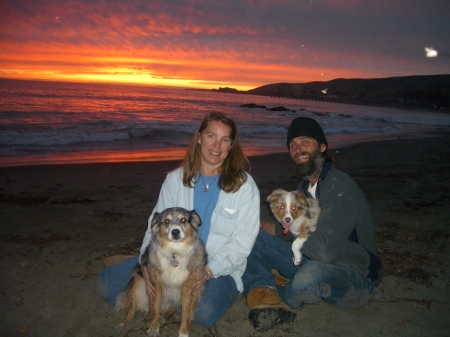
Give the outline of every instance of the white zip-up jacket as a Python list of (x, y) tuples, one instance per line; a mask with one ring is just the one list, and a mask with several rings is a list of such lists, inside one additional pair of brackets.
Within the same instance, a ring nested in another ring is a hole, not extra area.
[[(259, 230), (260, 222), (260, 196), (259, 191), (252, 177), (247, 173), (247, 182), (235, 193), (226, 193), (221, 189), (217, 203), (212, 215), (210, 231), (206, 246), (208, 257), (207, 264), (215, 278), (224, 275), (231, 275), (235, 281), (238, 291), (243, 292), (242, 276), (246, 268), (247, 258), (250, 253)], [(194, 195), (194, 189), (184, 186), (182, 180), (183, 172), (181, 167), (168, 174), (162, 186), (157, 203), (148, 221), (148, 227), (141, 247), (139, 260), (149, 245), (152, 237), (151, 228), (151, 221), (155, 212), (160, 212), (167, 208), (174, 207), (180, 207), (193, 211)]]

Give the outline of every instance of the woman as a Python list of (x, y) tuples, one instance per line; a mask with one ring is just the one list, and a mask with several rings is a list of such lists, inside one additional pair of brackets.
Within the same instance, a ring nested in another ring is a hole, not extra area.
[[(149, 219), (149, 226), (146, 232), (140, 252), (141, 257), (151, 241), (150, 222), (155, 212), (160, 212), (169, 207), (182, 207), (190, 210), (195, 209), (202, 219), (202, 224), (199, 228), (199, 234), (206, 247), (208, 259), (202, 278), (198, 281), (197, 286), (205, 284), (203, 292), (195, 310), (194, 321), (206, 327), (214, 326), (234, 302), (239, 292), (243, 291), (242, 276), (245, 270), (247, 258), (252, 248), (259, 230), (259, 218), (260, 200), (259, 191), (252, 177), (244, 171), (245, 165), (249, 163), (242, 150), (236, 126), (233, 120), (221, 113), (214, 112), (207, 115), (199, 125), (188, 149), (187, 155), (179, 168), (169, 173), (162, 186), (158, 201)], [(125, 287), (132, 269), (137, 263), (136, 259), (127, 260), (118, 266), (108, 267), (121, 269), (123, 276), (111, 283), (107, 274), (116, 274), (118, 271), (106, 272), (108, 268), (100, 274), (97, 284), (97, 292), (112, 305), (116, 297)], [(147, 277), (146, 267), (141, 265), (146, 277), (147, 290), (151, 298), (155, 296), (154, 288)]]

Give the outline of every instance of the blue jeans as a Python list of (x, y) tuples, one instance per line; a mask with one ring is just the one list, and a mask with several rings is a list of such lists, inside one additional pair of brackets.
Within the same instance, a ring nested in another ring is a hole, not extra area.
[[(198, 302), (194, 314), (194, 322), (205, 327), (211, 327), (215, 325), (219, 319), (223, 316), (236, 300), (238, 293), (235, 282), (230, 275), (227, 275), (216, 278), (212, 278), (206, 282), (204, 289)], [(121, 263), (107, 267), (100, 272), (97, 277), (95, 289), (97, 294), (111, 305), (114, 305), (117, 297), (125, 288), (130, 280), (130, 276), (134, 267), (138, 264), (138, 257), (128, 259)]]
[[(293, 265), (293, 254), (289, 243), (266, 232), (260, 230), (252, 251), (247, 260), (247, 268), (243, 276), (244, 288), (243, 294), (245, 298), (250, 290), (257, 287), (268, 287), (277, 290), (283, 301), (293, 309), (303, 308), (304, 303), (315, 303), (321, 300), (348, 309), (356, 309), (366, 304), (372, 296), (374, 288), (371, 279), (363, 275), (350, 265), (342, 263), (336, 263), (326, 264), (303, 256), (301, 265), (297, 266)], [(277, 287), (271, 269), (276, 269), (283, 276), (291, 280), (285, 286)]]

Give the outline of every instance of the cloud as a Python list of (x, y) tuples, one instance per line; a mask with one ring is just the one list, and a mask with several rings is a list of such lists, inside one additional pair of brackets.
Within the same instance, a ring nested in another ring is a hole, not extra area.
[(246, 85), (258, 85), (276, 82), (296, 82), (331, 79), (338, 77), (377, 77), (448, 72), (448, 67), (439, 57), (432, 64), (423, 57), (423, 46), (433, 44), (438, 49), (449, 50), (448, 33), (450, 29), (446, 14), (450, 8), (446, 1), (386, 1), (368, 2), (352, 0), (320, 1), (283, 0), (227, 1), (175, 1), (121, 0), (101, 1), (39, 1), (11, 0), (2, 2), (0, 18), (0, 74), (33, 70), (33, 74), (48, 71), (66, 73), (73, 71), (83, 74), (104, 67), (109, 71), (115, 67), (128, 74), (124, 69), (145, 69), (146, 75), (154, 73), (155, 77), (195, 80), (205, 83), (225, 81), (229, 84)]

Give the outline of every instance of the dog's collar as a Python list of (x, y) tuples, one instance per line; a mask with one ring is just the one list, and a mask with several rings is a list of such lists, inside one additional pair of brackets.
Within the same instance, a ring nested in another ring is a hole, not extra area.
[(177, 260), (176, 259), (175, 254), (172, 254), (172, 258), (170, 262), (170, 265), (173, 267), (177, 267), (179, 264)]

